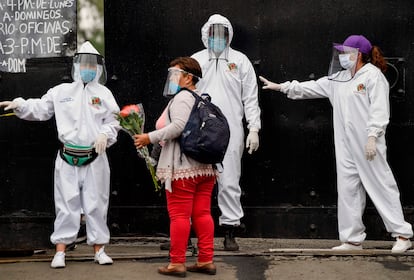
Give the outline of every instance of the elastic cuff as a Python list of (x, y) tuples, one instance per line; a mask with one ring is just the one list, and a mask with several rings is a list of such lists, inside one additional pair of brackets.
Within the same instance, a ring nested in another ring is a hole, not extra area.
[(280, 90), (281, 92), (286, 94), (291, 83), (290, 81), (287, 81), (280, 84), (281, 87)]

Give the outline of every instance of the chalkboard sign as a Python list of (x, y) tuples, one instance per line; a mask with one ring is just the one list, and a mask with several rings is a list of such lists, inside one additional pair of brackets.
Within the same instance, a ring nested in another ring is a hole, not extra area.
[(0, 0), (0, 71), (7, 72), (26, 72), (26, 60), (30, 58), (38, 58), (55, 57), (72, 56), (76, 50), (76, 0)]

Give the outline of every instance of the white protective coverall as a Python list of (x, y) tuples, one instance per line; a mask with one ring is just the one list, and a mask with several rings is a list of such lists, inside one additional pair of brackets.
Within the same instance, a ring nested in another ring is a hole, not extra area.
[[(102, 73), (102, 66), (98, 65), (97, 73), (94, 80), (85, 85), (78, 74), (74, 74), (74, 82), (61, 84), (49, 89), (47, 93), (40, 98), (30, 99), (17, 98), (13, 101), (19, 105), (15, 110), (16, 115), (22, 119), (34, 121), (45, 121), (55, 116), (58, 135), (59, 140), (64, 143), (80, 146), (93, 146), (99, 134), (105, 134), (107, 138), (107, 148), (117, 141), (117, 133), (120, 128), (119, 123), (115, 118), (115, 113), (119, 112), (119, 108), (110, 90), (103, 85), (99, 84), (98, 80)], [(88, 165), (78, 166), (73, 166), (65, 162), (58, 154), (55, 163), (54, 186), (54, 194), (56, 218), (54, 224), (54, 231), (50, 238), (53, 244), (61, 243), (70, 244), (76, 240), (80, 224), (81, 208), (86, 218), (87, 240), (88, 245), (109, 243), (110, 234), (107, 224), (107, 213), (109, 201), (110, 173), (109, 165), (106, 153), (104, 152)], [(93, 50), (84, 50), (80, 49), (79, 53), (98, 53), (92, 46)]]
[(192, 57), (198, 61), (202, 69), (203, 77), (197, 85), (198, 90), (209, 94), (212, 98), (212, 102), (218, 106), (226, 117), (230, 128), (230, 141), (223, 162), (223, 172), (218, 175), (218, 205), (221, 211), (221, 215), (219, 221), (219, 225), (231, 225), (235, 226), (240, 225), (240, 219), (244, 215), (240, 200), (241, 193), (241, 189), (239, 184), (241, 172), (241, 160), (244, 148), (244, 140), (243, 117), (245, 116), (248, 125), (248, 129), (253, 129), (259, 131), (261, 127), (260, 118), (260, 110), (258, 102), (258, 89), (256, 75), (253, 67), (247, 56), (240, 52), (233, 49), (228, 46), (227, 59), (225, 59), (225, 51), (221, 54), (219, 59), (209, 59), (208, 43), (209, 29), (212, 24), (223, 24), (228, 28), (229, 34), (229, 46), (233, 36), (233, 29), (230, 22), (224, 17), (219, 15), (212, 15), (202, 28), (202, 39), (205, 49), (192, 55)]
[[(366, 192), (369, 195), (384, 223), (387, 231), (394, 237), (401, 236), (407, 238), (413, 237), (412, 226), (404, 220), (398, 187), (387, 161), (385, 136), (386, 128), (389, 122), (389, 86), (387, 80), (378, 68), (369, 62), (357, 71), (354, 77), (350, 80), (348, 71), (342, 71), (341, 76), (334, 79), (348, 82), (340, 82), (324, 77), (316, 81), (299, 82), (294, 81), (281, 84), (281, 91), (287, 94), (289, 99), (329, 98), (333, 108), (334, 135), (337, 173), (338, 207), (338, 217), (339, 237), (342, 242), (349, 242), (360, 243), (365, 240), (366, 235), (362, 217), (366, 203)], [(369, 136), (376, 136), (377, 154), (373, 161), (368, 161), (365, 157), (365, 145)]]

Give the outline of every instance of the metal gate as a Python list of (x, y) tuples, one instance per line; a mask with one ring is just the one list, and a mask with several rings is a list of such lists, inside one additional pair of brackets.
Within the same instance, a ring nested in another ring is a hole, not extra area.
[[(400, 187), (406, 218), (413, 223), (413, 182), (412, 171), (414, 151), (410, 144), (414, 136), (413, 121), (412, 72), (413, 58), (414, 20), (412, 12), (414, 5), (411, 1), (383, 1), (379, 4), (374, 1), (363, 3), (359, 1), (260, 1), (256, 0), (214, 1), (116, 1), (108, 0), (105, 7), (106, 62), (110, 73), (110, 85), (121, 106), (133, 102), (142, 102), (149, 117), (146, 129), (153, 129), (155, 121), (166, 103), (161, 94), (169, 61), (176, 57), (189, 55), (202, 48), (200, 29), (211, 14), (219, 13), (229, 18), (234, 28), (233, 48), (243, 51), (253, 63), (257, 73), (276, 81), (316, 79), (327, 74), (333, 42), (340, 42), (350, 34), (363, 34), (383, 49), (391, 64), (388, 78), (392, 87), (391, 94), (392, 117), (387, 133), (389, 160)], [(242, 201), (245, 211), (246, 236), (302, 238), (337, 238), (336, 199), (337, 201), (331, 106), (328, 100), (291, 101), (281, 94), (260, 91), (263, 127), (260, 133), (260, 149), (253, 155), (244, 154), (241, 184), (243, 190)], [(118, 146), (112, 149), (113, 194), (110, 214), (112, 225), (122, 233), (155, 234), (168, 231), (168, 219), (166, 215), (164, 195), (159, 196), (153, 192), (144, 164), (136, 156), (128, 136), (120, 135)], [(365, 219), (369, 239), (388, 238), (381, 220), (372, 204), (368, 203)], [(215, 216), (219, 214), (216, 200), (213, 204)]]

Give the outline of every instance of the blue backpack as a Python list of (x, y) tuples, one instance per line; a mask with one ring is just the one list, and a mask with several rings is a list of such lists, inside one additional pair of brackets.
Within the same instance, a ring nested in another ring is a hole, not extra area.
[(185, 90), (191, 93), (195, 97), (195, 102), (191, 112), (189, 118), (179, 139), (180, 143), (181, 152), (187, 156), (201, 163), (211, 164), (222, 163), (229, 143), (230, 135), (230, 129), (226, 118), (218, 107), (211, 102), (211, 98), (208, 94), (204, 93), (200, 96), (196, 93), (186, 88), (180, 90)]

